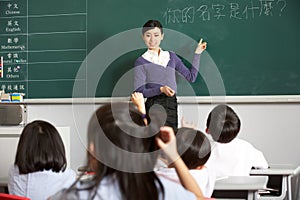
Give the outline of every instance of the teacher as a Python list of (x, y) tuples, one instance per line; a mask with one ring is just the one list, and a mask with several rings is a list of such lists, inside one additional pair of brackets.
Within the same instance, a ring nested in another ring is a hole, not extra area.
[(147, 118), (149, 118), (149, 109), (155, 104), (162, 105), (167, 114), (165, 125), (171, 127), (176, 131), (178, 127), (178, 119), (177, 106), (178, 108), (176, 93), (177, 93), (176, 74), (177, 73), (184, 77), (187, 81), (192, 82), (196, 80), (198, 73), (201, 53), (206, 49), (207, 43), (201, 40), (196, 48), (194, 58), (192, 62), (192, 66), (190, 69), (186, 67), (180, 58), (173, 51), (165, 51), (160, 48), (160, 44), (164, 37), (163, 28), (160, 22), (156, 20), (149, 20), (144, 25), (142, 29), (142, 37), (147, 47), (147, 51), (135, 61), (134, 76), (134, 88), (135, 92), (141, 92), (147, 98), (146, 103), (145, 102)]

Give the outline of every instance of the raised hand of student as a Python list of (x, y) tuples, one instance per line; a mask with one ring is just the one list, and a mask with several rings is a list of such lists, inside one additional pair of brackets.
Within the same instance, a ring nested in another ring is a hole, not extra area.
[(166, 95), (170, 97), (174, 96), (175, 92), (173, 89), (168, 86), (162, 86), (161, 88), (160, 86), (160, 91)]
[(172, 128), (167, 126), (164, 126), (160, 128), (160, 132), (159, 134), (156, 138), (157, 145), (161, 148), (171, 161), (173, 161), (173, 162), (180, 157), (177, 151), (176, 140), (176, 138), (174, 132)]
[(146, 114), (145, 106), (144, 101), (144, 97), (142, 93), (138, 92), (133, 92), (135, 93), (132, 93), (131, 97), (131, 101), (136, 105), (140, 113), (141, 112), (142, 114)]
[(206, 42), (202, 42), (202, 40), (201, 38), (196, 48), (195, 52), (196, 54), (200, 54), (206, 49), (207, 45), (207, 43)]
[(160, 128), (160, 132), (156, 139), (157, 144), (164, 152), (173, 162), (173, 165), (176, 171), (180, 181), (183, 186), (184, 187), (188, 190), (195, 194), (198, 200), (202, 200), (204, 199), (203, 194), (197, 183), (190, 173), (189, 170), (181, 158), (177, 151), (176, 140), (176, 138), (173, 129), (170, 127), (165, 126)]
[(196, 129), (196, 125), (193, 121), (189, 122), (184, 119), (184, 117), (182, 117), (181, 120), (181, 126), (184, 127), (195, 129)]

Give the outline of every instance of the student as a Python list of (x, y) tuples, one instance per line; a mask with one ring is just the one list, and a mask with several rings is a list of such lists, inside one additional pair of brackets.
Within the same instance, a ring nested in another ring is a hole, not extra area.
[(252, 145), (248, 142), (244, 140), (237, 138), (241, 125), (240, 119), (233, 109), (227, 105), (218, 105), (210, 112), (207, 119), (206, 127), (206, 132), (211, 136), (212, 142), (212, 150), (211, 155), (206, 165), (209, 169), (210, 168), (215, 171), (217, 177), (228, 176), (245, 176), (249, 175), (252, 167), (264, 168), (268, 168), (268, 164), (262, 152), (258, 150)]
[(142, 29), (142, 37), (147, 47), (147, 51), (135, 61), (134, 76), (134, 90), (137, 92), (141, 92), (147, 98), (146, 107), (147, 115), (152, 105), (157, 104), (162, 105), (166, 111), (167, 115), (166, 126), (171, 126), (175, 131), (178, 126), (177, 101), (176, 92), (177, 94), (176, 73), (177, 72), (190, 82), (194, 82), (197, 78), (200, 61), (200, 55), (206, 48), (207, 44), (201, 40), (196, 48), (194, 58), (190, 69), (186, 67), (176, 53), (169, 51), (165, 51), (160, 48), (160, 44), (164, 37), (163, 28), (160, 22), (156, 20), (149, 20), (144, 25)]
[[(168, 127), (157, 128), (156, 123), (153, 118), (151, 125), (146, 127), (140, 113), (135, 108), (132, 104), (120, 103), (113, 103), (102, 106), (93, 114), (88, 127), (88, 145), (91, 156), (88, 163), (89, 168), (94, 170), (95, 176), (91, 180), (85, 181), (78, 181), (71, 187), (58, 193), (49, 199), (92, 199), (115, 200), (120, 199), (125, 200), (156, 199), (197, 199), (203, 199), (201, 191), (194, 180), (189, 173), (187, 167), (185, 166), (176, 149), (176, 139), (172, 128)], [(166, 155), (173, 161), (182, 185), (178, 184), (162, 177), (158, 177), (153, 171), (154, 165), (156, 161), (158, 147), (165, 151)], [(156, 129), (159, 133), (159, 135), (149, 133)], [(181, 186), (183, 185), (186, 189)]]
[(14, 165), (10, 167), (9, 174), (8, 189), (10, 194), (27, 197), (33, 200), (43, 200), (54, 194), (63, 188), (69, 187), (76, 179), (76, 173), (67, 167), (64, 144), (56, 128), (46, 121), (36, 120), (26, 125), (21, 134), (17, 149)]
[[(198, 184), (202, 191), (205, 197), (211, 197), (214, 188), (215, 180), (215, 175), (209, 168), (205, 167), (205, 163), (206, 163), (210, 156), (211, 148), (210, 143), (206, 136), (200, 131), (191, 128), (187, 128), (183, 127), (184, 128), (179, 128), (176, 135), (178, 152), (181, 154), (182, 159), (189, 169), (190, 172)], [(171, 162), (168, 168), (159, 168), (156, 173), (159, 175), (166, 176), (179, 182), (176, 172)]]
[[(210, 142), (204, 134), (200, 131), (196, 130), (192, 128), (183, 127), (178, 129), (176, 136), (177, 142), (177, 147), (184, 162), (187, 166), (191, 174), (194, 178), (198, 184), (202, 191), (205, 197), (211, 197), (214, 187), (215, 179), (215, 174), (210, 170), (204, 166), (210, 156), (211, 148)], [(156, 173), (161, 176), (165, 176), (174, 180), (178, 182), (178, 177), (175, 170), (172, 165), (172, 163), (168, 166), (167, 161), (163, 162), (161, 157), (156, 165), (157, 170)], [(133, 103), (142, 114), (145, 114), (145, 110), (144, 99), (142, 93), (135, 92), (131, 96), (131, 100)], [(144, 119), (146, 124), (148, 124), (147, 119)]]

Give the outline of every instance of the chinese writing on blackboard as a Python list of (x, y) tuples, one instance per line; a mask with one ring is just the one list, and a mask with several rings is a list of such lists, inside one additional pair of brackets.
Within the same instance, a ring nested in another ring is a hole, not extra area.
[(243, 20), (254, 19), (257, 17), (267, 16), (271, 17), (276, 15), (281, 16), (285, 10), (286, 4), (286, 0), (252, 0), (241, 3), (237, 2), (230, 2), (224, 3), (224, 1), (210, 3), (188, 6), (181, 8), (174, 8), (168, 7), (163, 13), (163, 17), (166, 24), (188, 23), (193, 23), (215, 20), (229, 19), (236, 20)]

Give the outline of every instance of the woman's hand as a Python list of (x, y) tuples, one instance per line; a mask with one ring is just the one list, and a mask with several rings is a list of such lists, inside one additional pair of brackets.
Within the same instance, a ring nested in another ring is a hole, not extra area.
[(200, 40), (195, 51), (196, 54), (200, 54), (206, 49), (207, 45), (207, 43), (206, 42), (202, 42), (202, 39), (200, 39)]
[(170, 97), (174, 96), (175, 92), (173, 89), (168, 86), (162, 86), (161, 88), (160, 86), (160, 91), (166, 95)]

